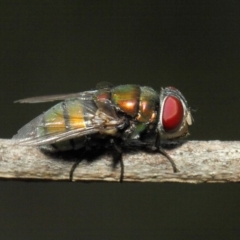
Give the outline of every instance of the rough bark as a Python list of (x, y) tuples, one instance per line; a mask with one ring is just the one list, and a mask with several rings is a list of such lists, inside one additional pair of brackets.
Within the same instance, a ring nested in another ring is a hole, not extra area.
[[(236, 182), (240, 181), (240, 142), (236, 141), (187, 141), (174, 148), (165, 150), (173, 158), (180, 172), (173, 173), (171, 165), (167, 159), (161, 154), (148, 151), (128, 151), (123, 153), (123, 159), (125, 167), (124, 174), (124, 182), (177, 182), (190, 183), (213, 182)], [(52, 180), (69, 181), (69, 173), (72, 166), (79, 158), (80, 152), (68, 153), (59, 153), (51, 154), (42, 152), (39, 148), (15, 145), (12, 144), (11, 140), (6, 140), (0, 139), (0, 178), (5, 179), (28, 180)], [(120, 164), (113, 168), (113, 159), (112, 152), (107, 151), (103, 154), (88, 157), (82, 160), (74, 172), (73, 181), (119, 181), (120, 173)]]

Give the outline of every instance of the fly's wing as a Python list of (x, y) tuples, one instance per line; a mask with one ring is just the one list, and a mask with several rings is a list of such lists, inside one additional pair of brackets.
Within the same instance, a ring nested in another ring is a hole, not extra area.
[(13, 138), (17, 144), (26, 145), (47, 145), (79, 137), (96, 133), (109, 134), (114, 134), (116, 130), (116, 127), (122, 124), (122, 120), (117, 117), (114, 108), (109, 100), (105, 100), (104, 102), (96, 102), (93, 100), (85, 99), (85, 100), (77, 98), (78, 99), (69, 99), (56, 105), (41, 115), (37, 117), (21, 128)]
[(84, 99), (82, 100), (92, 99), (93, 94), (97, 91), (95, 90), (91, 91), (87, 91), (78, 93), (62, 94), (55, 95), (43, 96), (32, 97), (19, 100), (17, 100), (13, 103), (40, 103), (47, 102), (58, 101), (75, 98)]

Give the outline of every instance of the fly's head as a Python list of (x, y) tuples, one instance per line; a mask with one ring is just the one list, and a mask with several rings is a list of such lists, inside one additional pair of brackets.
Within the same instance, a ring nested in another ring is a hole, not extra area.
[(167, 87), (162, 89), (160, 95), (160, 111), (158, 124), (158, 128), (160, 135), (162, 139), (175, 139), (183, 137), (189, 134), (188, 130), (188, 126), (192, 124), (193, 119), (189, 108), (186, 100), (179, 90), (173, 87)]

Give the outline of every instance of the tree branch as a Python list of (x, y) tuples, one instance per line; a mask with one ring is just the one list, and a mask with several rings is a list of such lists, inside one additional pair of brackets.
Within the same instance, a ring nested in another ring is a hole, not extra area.
[[(170, 150), (166, 150), (169, 155), (173, 158), (177, 166), (180, 171), (174, 174), (171, 165), (167, 159), (162, 154), (143, 151), (129, 151), (123, 154), (123, 159), (125, 167), (124, 174), (124, 181), (135, 182), (180, 182), (189, 183), (212, 182), (236, 182), (240, 181), (240, 142), (236, 141), (190, 141), (184, 143), (180, 146)], [(78, 159), (79, 153), (63, 153), (47, 154), (43, 152), (36, 147), (30, 147), (13, 145), (11, 140), (6, 140), (0, 139), (0, 178), (5, 179), (52, 180), (69, 181), (69, 173), (72, 166)], [(112, 153), (108, 152), (101, 154), (87, 160), (83, 159), (74, 172), (73, 181), (119, 181), (120, 175), (120, 167), (119, 163), (114, 169)]]

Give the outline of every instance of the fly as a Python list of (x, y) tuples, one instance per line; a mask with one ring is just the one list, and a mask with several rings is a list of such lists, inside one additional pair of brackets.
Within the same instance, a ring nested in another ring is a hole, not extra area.
[[(52, 151), (53, 150), (61, 151), (81, 149), (93, 149), (96, 147), (109, 147), (113, 148), (118, 152), (121, 166), (121, 174), (120, 181), (123, 181), (123, 173), (124, 167), (122, 157), (122, 147), (138, 148), (145, 147), (149, 147), (164, 155), (170, 162), (174, 172), (179, 171), (171, 157), (165, 152), (161, 146), (161, 141), (177, 139), (188, 135), (188, 128), (192, 123), (192, 116), (186, 100), (179, 90), (173, 87), (162, 88), (159, 94), (150, 87), (129, 84), (112, 87), (107, 86), (96, 90), (82, 92), (78, 93), (46, 96), (29, 98), (15, 101), (21, 103), (35, 103), (55, 101), (62, 101), (57, 104), (22, 127), (13, 138), (18, 144), (35, 146)], [(79, 162), (74, 164), (70, 172), (70, 179), (72, 180), (74, 170)]]

